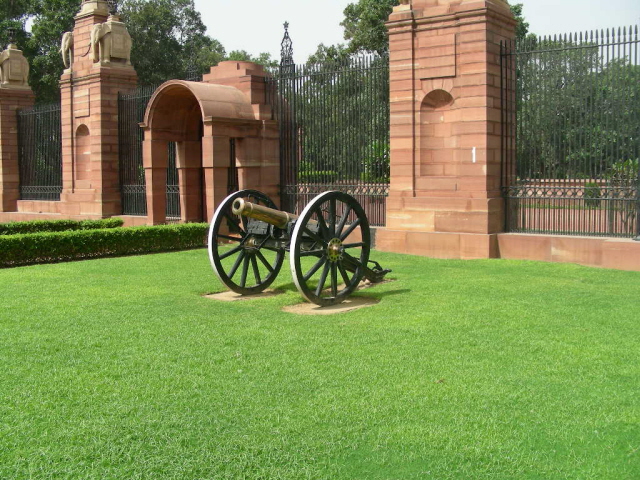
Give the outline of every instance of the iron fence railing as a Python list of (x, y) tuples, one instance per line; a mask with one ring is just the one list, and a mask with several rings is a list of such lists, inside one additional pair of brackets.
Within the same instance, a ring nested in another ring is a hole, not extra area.
[(62, 188), (62, 147), (61, 124), (61, 106), (58, 102), (54, 104), (41, 105), (28, 109), (17, 111), (18, 128), (19, 195), (21, 200), (38, 200), (59, 201)]
[(281, 184), (281, 207), (288, 211), (299, 212), (313, 196), (327, 190), (340, 190), (356, 196), (365, 209), (372, 225), (385, 225), (385, 207), (389, 183), (389, 65), (387, 57), (373, 56), (360, 56), (341, 61), (310, 65), (296, 65), (289, 61), (283, 61), (279, 70), (273, 77), (267, 79), (267, 102), (273, 106), (280, 130)]
[(179, 180), (176, 159), (176, 142), (169, 142), (168, 147), (168, 160), (167, 169), (166, 192), (166, 217), (168, 222), (176, 222), (180, 220), (181, 216)]
[(502, 185), (506, 203), (506, 231), (628, 237), (640, 237), (640, 64), (638, 54), (639, 37), (637, 27), (549, 37), (530, 37), (521, 42), (501, 44), (503, 123)]
[[(120, 93), (118, 97), (119, 143), (119, 163), (122, 209), (123, 215), (147, 215), (146, 194), (146, 184), (143, 163), (143, 133), (138, 124), (143, 121), (148, 102), (159, 85), (145, 85), (137, 88), (134, 92), (125, 94)], [(176, 154), (175, 143), (169, 143), (166, 198), (166, 215), (168, 221), (175, 221), (180, 219), (180, 209), (178, 175), (175, 158)]]

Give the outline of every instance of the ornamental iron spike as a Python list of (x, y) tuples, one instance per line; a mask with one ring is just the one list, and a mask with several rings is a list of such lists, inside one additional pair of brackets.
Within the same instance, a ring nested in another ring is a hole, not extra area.
[(16, 36), (17, 30), (13, 27), (11, 27), (7, 29), (9, 40), (9, 45), (15, 45), (16, 41)]
[(119, 6), (118, 4), (118, 0), (107, 0), (108, 6), (110, 8), (108, 8), (110, 15), (117, 15)]
[(285, 31), (283, 39), (281, 43), (281, 56), (280, 67), (282, 67), (294, 65), (292, 41), (289, 35), (288, 29), (289, 23), (285, 20), (284, 27)]

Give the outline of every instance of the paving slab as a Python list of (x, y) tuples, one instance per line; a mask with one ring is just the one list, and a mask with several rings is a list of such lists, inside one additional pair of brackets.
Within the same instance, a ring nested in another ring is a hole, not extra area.
[(342, 303), (330, 306), (321, 307), (315, 304), (307, 302), (289, 306), (283, 307), (283, 311), (290, 313), (306, 315), (326, 315), (337, 314), (359, 309), (375, 305), (380, 302), (378, 299), (366, 297), (355, 297), (351, 296)]
[(204, 295), (205, 298), (214, 299), (214, 300), (230, 302), (239, 301), (252, 300), (261, 298), (265, 298), (275, 296), (283, 293), (283, 291), (275, 290), (266, 290), (257, 294), (249, 295), (242, 295), (232, 291), (226, 291), (214, 294)]

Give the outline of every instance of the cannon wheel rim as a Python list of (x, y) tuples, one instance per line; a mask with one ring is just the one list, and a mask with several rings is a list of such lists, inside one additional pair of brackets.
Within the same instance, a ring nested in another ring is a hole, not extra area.
[[(304, 209), (296, 221), (292, 236), (290, 251), (290, 267), (292, 276), (299, 291), (307, 300), (320, 306), (329, 306), (342, 302), (356, 289), (364, 274), (364, 267), (368, 262), (370, 250), (370, 230), (366, 215), (360, 204), (351, 196), (345, 193), (337, 191), (329, 191), (316, 196)], [(329, 208), (327, 218), (323, 217), (328, 230), (322, 229), (318, 236), (323, 242), (321, 249), (325, 247), (325, 252), (319, 255), (315, 265), (309, 270), (305, 271), (302, 264), (302, 257), (301, 246), (305, 231), (308, 235), (307, 225), (315, 213), (317, 218), (324, 204)], [(339, 238), (344, 241), (356, 228), (360, 228), (361, 242), (356, 242), (360, 247), (345, 245), (344, 252), (351, 256), (353, 265), (357, 265), (354, 272), (345, 271), (344, 259), (330, 261), (327, 247), (333, 238)], [(355, 221), (347, 227), (344, 216), (338, 216), (338, 203), (343, 203), (347, 218), (352, 211), (355, 215)], [(326, 281), (329, 276), (330, 293), (323, 288), (318, 289), (319, 283)], [(317, 285), (313, 289), (313, 278), (320, 271), (320, 277)], [(339, 282), (338, 277), (344, 281), (344, 288), (338, 290)], [(338, 227), (341, 231), (336, 234)]]
[[(260, 293), (270, 286), (277, 276), (284, 260), (284, 250), (275, 250), (275, 257), (271, 263), (264, 257), (256, 259), (256, 255), (248, 255), (242, 247), (242, 240), (247, 236), (237, 220), (239, 218), (231, 213), (231, 206), (234, 200), (240, 197), (248, 197), (270, 208), (276, 208), (274, 202), (266, 195), (256, 190), (245, 189), (228, 195), (219, 205), (212, 218), (209, 229), (208, 240), (208, 252), (211, 265), (218, 279), (231, 290), (239, 294), (248, 295)], [(237, 262), (242, 262), (242, 269), (237, 267), (231, 277), (222, 263), (218, 240), (221, 235), (219, 231), (225, 219), (229, 220), (230, 216), (235, 217), (236, 224), (240, 229), (239, 238), (232, 235), (225, 235), (224, 239), (229, 240), (233, 238), (238, 238), (237, 252), (227, 256), (236, 259)], [(265, 265), (269, 264), (270, 271), (264, 278), (255, 271), (260, 263)], [(239, 270), (243, 270), (240, 283), (236, 283), (233, 278)], [(246, 281), (251, 275), (254, 279), (255, 285), (247, 286)], [(245, 278), (245, 286), (242, 285), (242, 278)], [(262, 249), (258, 248), (258, 252)]]

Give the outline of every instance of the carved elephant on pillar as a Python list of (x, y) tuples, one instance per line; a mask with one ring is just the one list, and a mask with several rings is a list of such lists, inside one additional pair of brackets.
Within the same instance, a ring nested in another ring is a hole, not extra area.
[(0, 85), (5, 83), (5, 76), (3, 64), (8, 57), (8, 52), (6, 51), (2, 51), (4, 52), (0, 52)]
[(7, 85), (9, 84), (21, 86), (28, 86), (29, 64), (20, 51), (8, 49), (0, 53), (0, 84)]
[(120, 59), (125, 61), (127, 65), (130, 65), (131, 38), (123, 23), (109, 21), (104, 23), (95, 24), (91, 32), (91, 50), (93, 62), (110, 63), (112, 59)]
[(73, 32), (65, 32), (62, 38), (60, 52), (62, 56), (63, 62), (66, 69), (70, 68), (73, 62), (74, 49)]

